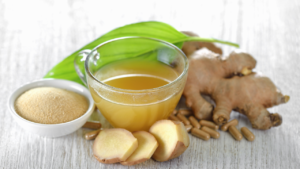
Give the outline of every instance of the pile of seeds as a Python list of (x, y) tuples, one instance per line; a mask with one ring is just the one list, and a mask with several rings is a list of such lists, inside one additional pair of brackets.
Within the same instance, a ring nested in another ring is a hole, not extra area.
[[(197, 137), (204, 140), (209, 140), (212, 136), (212, 138), (217, 139), (220, 137), (220, 133), (218, 132), (219, 126), (215, 124), (215, 123), (211, 121), (203, 120), (198, 121), (193, 115), (193, 114), (190, 110), (186, 109), (181, 109), (177, 110), (174, 110), (172, 114), (169, 117), (170, 120), (179, 121), (181, 121), (185, 126), (188, 132)], [(246, 127), (241, 127), (241, 132), (235, 127), (239, 124), (237, 119), (234, 119), (221, 126), (221, 130), (224, 131), (229, 131), (229, 132), (236, 140), (240, 141), (243, 137), (243, 135), (249, 141), (253, 141), (255, 138), (254, 134)]]

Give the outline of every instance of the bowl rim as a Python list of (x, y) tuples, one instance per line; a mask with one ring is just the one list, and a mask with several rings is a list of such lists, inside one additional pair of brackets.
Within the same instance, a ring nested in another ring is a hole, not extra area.
[[(45, 79), (41, 79), (26, 83), (22, 85), (13, 91), (10, 95), (8, 100), (7, 105), (10, 111), (10, 114), (15, 118), (29, 125), (44, 128), (65, 126), (70, 125), (74, 123), (79, 122), (83, 119), (88, 115), (90, 115), (93, 111), (95, 107), (94, 101), (87, 88), (82, 85), (72, 81), (62, 79), (58, 79), (49, 78)], [(14, 105), (16, 100), (20, 95), (29, 90), (38, 87), (54, 87), (64, 89), (75, 92), (84, 96), (89, 102), (89, 106), (87, 111), (82, 115), (78, 118), (74, 119), (74, 120), (62, 123), (54, 124), (45, 124), (33, 122), (22, 117), (15, 111), (15, 109)], [(66, 83), (70, 85), (62, 85), (65, 87), (57, 87), (61, 85), (58, 84), (63, 84)], [(54, 84), (50, 85), (50, 84), (56, 82), (55, 86)], [(79, 93), (80, 89), (82, 91)], [(72, 90), (69, 89), (74, 89)]]

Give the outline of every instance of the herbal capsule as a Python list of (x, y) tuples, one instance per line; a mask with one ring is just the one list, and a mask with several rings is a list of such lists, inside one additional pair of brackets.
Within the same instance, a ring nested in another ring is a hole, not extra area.
[(193, 114), (192, 113), (190, 110), (186, 109), (179, 109), (178, 112), (178, 114), (181, 114), (185, 116), (189, 116)]
[(178, 113), (177, 116), (179, 119), (180, 120), (186, 125), (190, 125), (190, 121), (183, 115)]
[(213, 129), (218, 130), (219, 128), (219, 126), (212, 122), (211, 121), (201, 120), (200, 123), (201, 126), (206, 126)]
[(194, 128), (196, 128), (200, 129), (201, 126), (194, 116), (191, 116), (188, 118), (191, 123), (192, 124)]
[(242, 127), (241, 130), (242, 133), (245, 138), (249, 141), (253, 141), (255, 138), (254, 134), (246, 127)]
[(96, 129), (100, 129), (101, 127), (101, 123), (97, 122), (87, 122), (81, 127), (85, 128)]
[(206, 132), (207, 133), (213, 138), (218, 139), (220, 136), (219, 132), (217, 132), (217, 131), (206, 126), (203, 126), (201, 129), (201, 130)]
[(172, 113), (172, 115), (176, 115), (177, 114), (177, 110), (175, 108)]
[(232, 136), (237, 140), (239, 141), (244, 137), (242, 135), (235, 126), (229, 126), (229, 131)]
[(188, 133), (189, 132), (190, 132), (193, 127), (192, 125), (185, 125), (185, 127)]
[(85, 139), (87, 140), (91, 140), (95, 139), (101, 130), (100, 129), (98, 130), (92, 131), (85, 134)]
[(209, 140), (210, 139), (210, 135), (207, 133), (201, 130), (196, 128), (192, 128), (191, 130), (191, 134), (201, 139), (205, 140)]
[(180, 121), (177, 117), (172, 114), (169, 116), (170, 121), (171, 120), (176, 121)]
[(229, 126), (233, 125), (234, 126), (238, 125), (238, 120), (237, 119), (233, 119), (235, 120), (230, 120), (232, 121), (228, 122), (221, 127), (222, 132), (223, 131), (227, 131)]

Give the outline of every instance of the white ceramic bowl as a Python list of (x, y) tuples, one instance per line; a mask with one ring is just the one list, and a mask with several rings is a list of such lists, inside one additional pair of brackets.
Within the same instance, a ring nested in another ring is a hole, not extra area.
[[(71, 133), (75, 131), (84, 125), (87, 120), (92, 113), (95, 107), (94, 102), (87, 88), (77, 83), (71, 81), (55, 79), (43, 79), (41, 80), (35, 81), (24, 85), (19, 88), (13, 92), (9, 98), (8, 103), (8, 107), (12, 115), (15, 120), (21, 127), (27, 131), (41, 136), (48, 137), (58, 137), (66, 135)], [(23, 93), (28, 90), (37, 87), (54, 87), (64, 89), (78, 93), (84, 96), (88, 99), (89, 103), (89, 107), (86, 113), (80, 117), (74, 120), (68, 122), (57, 124), (44, 124), (32, 122), (23, 118), (15, 111), (14, 104), (15, 100)]]

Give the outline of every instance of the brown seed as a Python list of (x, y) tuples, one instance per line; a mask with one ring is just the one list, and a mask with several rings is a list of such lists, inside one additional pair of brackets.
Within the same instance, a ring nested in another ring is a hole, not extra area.
[(190, 132), (193, 127), (192, 125), (185, 125), (185, 127), (188, 133), (189, 132)]
[(191, 134), (201, 139), (205, 140), (209, 140), (210, 139), (210, 135), (207, 133), (201, 130), (196, 128), (192, 128), (191, 130)]
[(97, 122), (87, 122), (81, 127), (85, 128), (96, 129), (100, 129), (101, 127), (101, 123)]
[(244, 137), (242, 135), (235, 126), (229, 126), (229, 131), (232, 136), (237, 140), (239, 141)]
[(222, 131), (227, 131), (229, 126), (233, 125), (234, 126), (238, 125), (238, 120), (236, 119), (234, 119), (230, 121), (223, 125), (221, 128)]
[(190, 125), (190, 121), (183, 115), (178, 113), (177, 116), (181, 122), (182, 121), (185, 125)]
[(220, 136), (219, 132), (217, 132), (217, 131), (206, 126), (203, 126), (201, 129), (201, 130), (206, 132), (207, 133), (212, 137), (216, 139), (218, 139)]
[(176, 115), (177, 114), (177, 110), (175, 108), (172, 113), (172, 115)]
[(200, 129), (201, 126), (194, 116), (191, 116), (188, 118), (191, 123), (192, 124), (194, 128), (196, 128)]
[(199, 122), (201, 126), (206, 126), (213, 129), (218, 130), (219, 128), (219, 126), (214, 123), (210, 121), (204, 120), (200, 120), (200, 122)]
[(176, 121), (180, 121), (177, 117), (172, 114), (169, 116), (170, 121), (171, 120)]
[(86, 133), (85, 136), (86, 141), (87, 140), (91, 140), (95, 139), (101, 130), (99, 129), (100, 130), (96, 130)]
[(245, 138), (249, 141), (254, 141), (255, 137), (253, 133), (246, 127), (242, 127), (241, 130), (242, 133)]
[(189, 116), (193, 114), (192, 113), (190, 110), (186, 109), (179, 109), (178, 112), (178, 114), (181, 114), (185, 116)]

